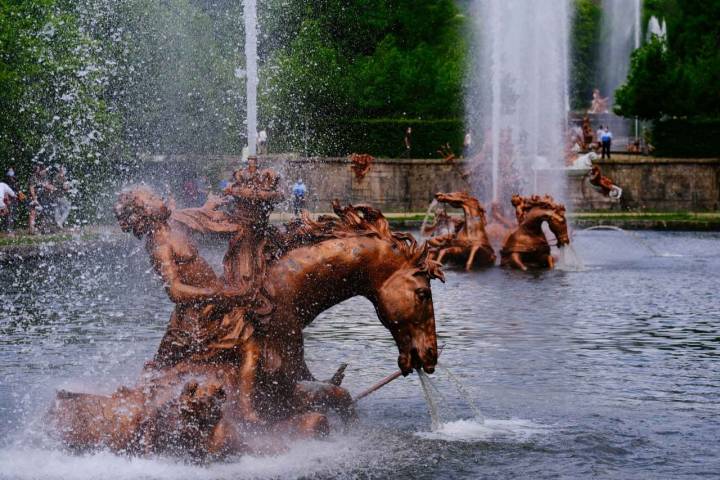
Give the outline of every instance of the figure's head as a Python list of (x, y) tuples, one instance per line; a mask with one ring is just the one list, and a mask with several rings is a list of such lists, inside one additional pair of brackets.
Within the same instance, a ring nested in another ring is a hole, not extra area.
[(138, 187), (126, 190), (120, 193), (114, 208), (116, 217), (122, 230), (126, 232), (132, 232), (136, 237), (141, 238), (156, 228), (158, 224), (165, 223), (171, 214), (170, 210), (164, 201), (150, 189), (146, 187)]
[(253, 156), (249, 156), (247, 162), (248, 160), (248, 170), (251, 174), (256, 172), (258, 168), (257, 161), (257, 157)]
[(403, 374), (407, 375), (415, 369), (421, 368), (428, 373), (433, 373), (437, 362), (438, 354), (433, 303), (430, 282), (433, 278), (445, 280), (440, 268), (440, 264), (428, 259), (428, 251), (426, 246), (417, 250), (414, 256), (405, 267), (397, 270), (388, 278), (378, 290), (375, 304), (378, 315), (384, 326), (389, 329), (399, 350), (398, 364)]

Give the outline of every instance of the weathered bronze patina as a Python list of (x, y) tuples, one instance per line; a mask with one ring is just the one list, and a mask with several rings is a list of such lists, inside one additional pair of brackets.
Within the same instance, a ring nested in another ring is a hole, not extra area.
[(536, 195), (529, 197), (522, 197), (518, 195), (513, 195), (511, 203), (515, 208), (518, 226), (509, 236), (505, 242), (501, 254), (501, 265), (526, 270), (530, 268), (554, 268), (555, 261), (551, 254), (550, 245), (542, 229), (543, 223), (547, 222), (550, 229), (555, 236), (559, 247), (569, 244), (569, 239), (564, 205), (555, 202), (551, 196), (547, 195), (541, 197)]
[[(328, 410), (336, 410), (344, 420), (354, 417), (353, 400), (341, 385), (343, 367), (329, 382), (316, 381), (305, 363), (302, 331), (320, 312), (355, 295), (366, 296), (374, 305), (381, 322), (390, 330), (399, 350), (398, 364), (404, 375), (419, 367), (432, 374), (438, 355), (430, 280), (443, 277), (438, 263), (428, 258), (428, 248), (418, 246), (411, 235), (392, 232), (384, 216), (372, 207), (333, 204), (336, 215), (313, 220), (306, 214), (280, 231), (268, 223), (272, 206), (280, 199), (275, 172), (259, 171), (252, 167), (237, 173), (224, 198), (210, 201), (200, 209), (170, 213), (168, 206), (148, 189), (140, 188), (121, 193), (115, 211), (122, 228), (144, 239), (153, 264), (176, 307), (155, 359), (147, 364), (136, 386), (122, 387), (110, 396), (60, 391), (50, 414), (54, 431), (67, 447), (80, 452), (101, 448), (136, 455), (166, 453), (209, 459), (232, 453), (268, 450), (268, 443), (260, 437), (321, 436), (329, 431)], [(235, 232), (224, 259), (224, 276), (218, 278), (183, 231), (184, 227), (203, 232)]]
[(480, 268), (494, 265), (496, 257), (485, 230), (486, 220), (485, 211), (477, 199), (466, 192), (455, 192), (451, 193), (437, 193), (435, 196), (438, 201), (456, 208), (462, 208), (464, 215), (464, 222), (454, 223), (454, 229), (447, 233), (431, 237), (428, 241), (434, 259), (440, 262), (444, 261), (455, 264), (461, 265), (468, 271), (474, 268)]

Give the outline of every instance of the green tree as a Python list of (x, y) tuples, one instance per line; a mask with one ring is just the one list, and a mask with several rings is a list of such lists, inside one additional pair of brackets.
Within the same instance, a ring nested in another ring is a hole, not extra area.
[(287, 147), (316, 151), (342, 151), (343, 136), (339, 131), (350, 122), (365, 119), (392, 118), (413, 118), (432, 119), (461, 118), (463, 109), (462, 92), (465, 46), (462, 34), (462, 16), (452, 0), (418, 2), (410, 0), (356, 0), (286, 1), (276, 0), (267, 3), (262, 17), (266, 19), (264, 36), (267, 40), (262, 47), (265, 63), (261, 73), (264, 123), (272, 125)]
[(650, 13), (668, 21), (668, 38), (666, 43), (656, 40), (647, 43), (634, 53), (627, 82), (616, 93), (617, 112), (626, 116), (638, 116), (648, 119), (655, 119), (665, 117), (716, 117), (720, 115), (720, 19), (720, 2), (707, 0), (648, 0), (646, 7)]

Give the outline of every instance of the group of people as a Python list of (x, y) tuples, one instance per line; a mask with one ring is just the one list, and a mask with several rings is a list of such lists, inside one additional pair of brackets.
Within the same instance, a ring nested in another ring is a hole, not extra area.
[(28, 185), (27, 194), (23, 191), (12, 167), (6, 171), (4, 179), (0, 183), (0, 225), (3, 232), (10, 233), (14, 232), (18, 220), (19, 206), (24, 204), (28, 211), (28, 227), (30, 235), (41, 232), (63, 227), (72, 209), (69, 197), (74, 191), (72, 183), (68, 180), (65, 168), (60, 165), (52, 169), (48, 166), (37, 164), (34, 169)]

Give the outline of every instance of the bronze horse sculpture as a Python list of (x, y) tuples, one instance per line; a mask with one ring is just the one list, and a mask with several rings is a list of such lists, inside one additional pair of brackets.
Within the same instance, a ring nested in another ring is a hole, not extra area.
[(507, 238), (501, 252), (501, 265), (524, 270), (531, 268), (554, 268), (555, 260), (551, 254), (550, 245), (541, 226), (546, 222), (557, 240), (557, 246), (562, 247), (570, 243), (564, 205), (555, 202), (550, 195), (525, 197), (514, 195), (512, 199), (512, 204), (515, 208), (518, 226)]
[[(438, 263), (429, 258), (427, 247), (419, 247), (412, 236), (391, 231), (381, 212), (368, 206), (333, 206), (336, 216), (326, 216), (314, 221), (306, 215), (280, 230), (263, 235), (256, 251), (265, 261), (250, 290), (223, 283), (229, 278), (214, 278), (189, 242), (172, 230), (160, 199), (149, 194), (132, 197), (134, 208), (119, 207), (124, 228), (150, 239), (148, 251), (171, 296), (185, 293), (186, 307), (180, 302), (167, 333), (172, 339), (146, 367), (135, 386), (120, 388), (110, 395), (59, 391), (49, 418), (56, 434), (70, 450), (85, 451), (103, 448), (134, 455), (169, 453), (207, 459), (267, 448), (259, 439), (266, 434), (317, 436), (329, 431), (328, 410), (336, 410), (345, 419), (353, 417), (352, 397), (340, 385), (342, 374), (327, 382), (317, 382), (305, 363), (302, 332), (321, 312), (355, 295), (365, 296), (373, 303), (379, 318), (392, 335), (399, 351), (398, 364), (404, 376), (419, 368), (432, 374), (438, 354), (430, 280), (444, 279)], [(249, 254), (246, 250), (231, 248), (226, 256), (226, 272), (231, 262), (239, 276), (245, 275), (241, 260), (228, 257)], [(220, 212), (207, 218), (227, 220)]]
[(462, 266), (468, 271), (474, 268), (481, 268), (494, 265), (496, 257), (485, 230), (486, 223), (485, 210), (477, 199), (466, 192), (454, 192), (452, 193), (438, 193), (434, 196), (439, 202), (446, 203), (456, 208), (462, 208), (464, 215), (464, 221), (455, 224), (455, 230), (445, 234), (430, 238), (427, 242), (430, 248), (434, 259), (439, 262), (445, 261)]

